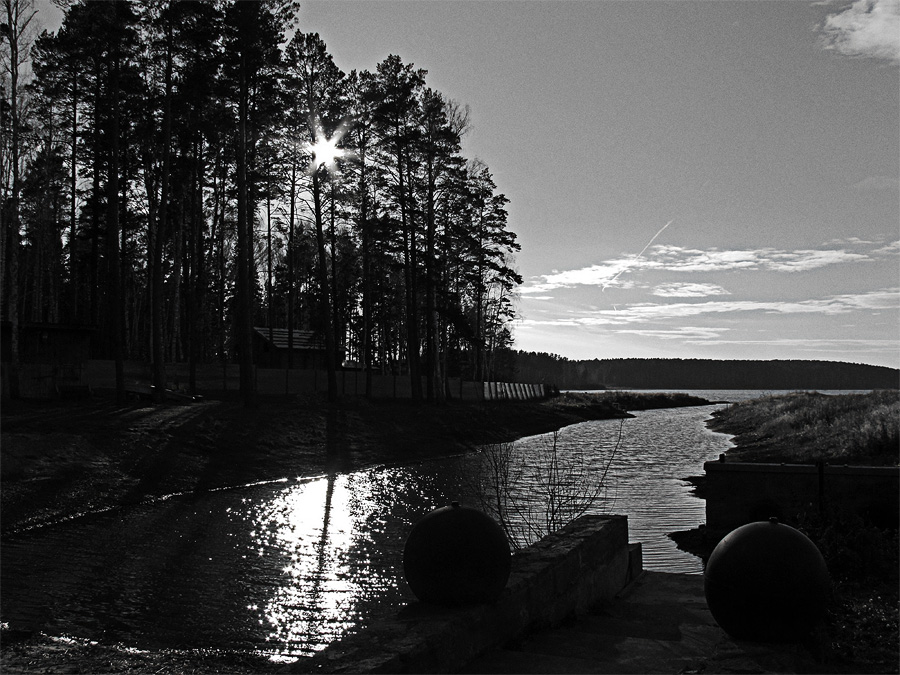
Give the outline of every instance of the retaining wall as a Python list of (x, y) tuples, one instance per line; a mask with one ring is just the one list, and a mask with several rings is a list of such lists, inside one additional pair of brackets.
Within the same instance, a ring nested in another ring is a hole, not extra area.
[(503, 595), (495, 604), (458, 608), (444, 608), (417, 603), (407, 605), (392, 619), (379, 622), (330, 646), (313, 657), (302, 659), (287, 668), (286, 672), (380, 672), (403, 673), (457, 672), (477, 656), (536, 629), (556, 625), (571, 615), (585, 612), (592, 606), (612, 599), (642, 571), (640, 544), (628, 545), (627, 516), (583, 516), (561, 530), (513, 556), (511, 575)]
[(868, 467), (864, 466), (754, 463), (720, 461), (704, 463), (707, 478), (705, 488), (707, 527), (719, 529), (729, 529), (774, 516), (789, 522), (804, 512), (838, 512), (857, 515), (879, 525), (896, 526), (900, 499), (900, 467)]

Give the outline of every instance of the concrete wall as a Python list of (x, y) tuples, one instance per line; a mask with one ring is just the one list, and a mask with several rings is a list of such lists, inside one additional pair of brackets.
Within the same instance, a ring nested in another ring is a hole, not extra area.
[(415, 603), (402, 608), (393, 619), (377, 622), (360, 632), (333, 644), (312, 658), (302, 659), (285, 670), (289, 672), (382, 672), (403, 673), (456, 672), (478, 655), (536, 629), (558, 624), (571, 615), (584, 612), (592, 606), (610, 600), (641, 572), (641, 545), (628, 545), (627, 517), (623, 516), (583, 516), (566, 527), (513, 556), (511, 575), (503, 595), (495, 604), (458, 608), (444, 608)]
[(705, 462), (706, 481), (705, 492), (707, 527), (719, 529), (728, 529), (773, 516), (789, 522), (802, 512), (834, 511), (858, 515), (880, 525), (896, 524), (900, 499), (900, 467), (865, 467), (859, 466), (746, 463), (726, 462)]

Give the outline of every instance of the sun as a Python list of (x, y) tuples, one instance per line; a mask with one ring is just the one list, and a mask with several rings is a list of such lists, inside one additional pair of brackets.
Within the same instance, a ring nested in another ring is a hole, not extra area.
[(336, 160), (344, 155), (344, 151), (336, 146), (340, 139), (333, 137), (329, 139), (323, 135), (317, 135), (315, 143), (309, 145), (309, 150), (312, 154), (311, 169), (317, 169), (324, 166), (327, 171), (333, 172), (336, 166)]
[(317, 120), (313, 127), (313, 142), (306, 143), (306, 151), (311, 154), (309, 169), (311, 174), (323, 167), (330, 173), (334, 173), (338, 170), (337, 162), (339, 158), (351, 156), (351, 152), (337, 146), (349, 130), (347, 122), (342, 122), (330, 137), (327, 136), (320, 122)]

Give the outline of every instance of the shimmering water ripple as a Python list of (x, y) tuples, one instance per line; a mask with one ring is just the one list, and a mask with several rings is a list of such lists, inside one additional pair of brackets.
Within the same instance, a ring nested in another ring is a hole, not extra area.
[[(290, 479), (229, 490), (182, 496), (121, 511), (103, 513), (6, 538), (2, 548), (2, 620), (14, 628), (31, 629), (141, 648), (240, 648), (264, 653), (275, 659), (294, 658), (320, 649), (344, 633), (354, 631), (412, 599), (401, 574), (402, 546), (410, 526), (427, 512), (454, 499), (477, 505), (473, 489), (482, 460), (478, 454), (309, 479)], [(627, 514), (631, 540), (643, 542), (645, 568), (700, 573), (700, 560), (678, 551), (666, 535), (704, 522), (704, 502), (693, 497), (682, 477), (701, 473), (702, 463), (728, 448), (727, 436), (710, 432), (703, 425), (713, 407), (641, 412), (625, 422), (622, 437), (607, 480), (604, 498), (594, 504), (593, 512)], [(583, 423), (563, 429), (559, 439), (559, 455), (578, 448), (606, 459), (619, 431), (618, 420)], [(528, 460), (545, 440), (538, 437), (518, 442), (515, 450)]]

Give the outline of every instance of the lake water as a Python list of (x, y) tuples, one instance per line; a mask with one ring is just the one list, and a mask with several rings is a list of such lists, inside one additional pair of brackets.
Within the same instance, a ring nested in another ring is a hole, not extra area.
[[(429, 461), (312, 478), (290, 479), (186, 495), (91, 515), (6, 537), (1, 548), (2, 621), (14, 629), (31, 630), (141, 649), (217, 648), (244, 649), (280, 660), (306, 655), (414, 599), (402, 578), (402, 549), (409, 527), (429, 511), (455, 500), (477, 506), (484, 452)], [(640, 412), (632, 419), (588, 422), (564, 428), (557, 439), (557, 457), (579, 457), (593, 476), (609, 467), (589, 512), (624, 514), (629, 518), (630, 540), (643, 543), (645, 569), (701, 573), (700, 559), (678, 550), (667, 534), (704, 523), (704, 502), (694, 497), (683, 477), (700, 474), (704, 463), (730, 447), (729, 436), (708, 431), (704, 422), (719, 405)], [(525, 504), (539, 483), (550, 436), (522, 439), (510, 451), (518, 475), (519, 497)], [(769, 392), (691, 392), (715, 401), (739, 401)]]

